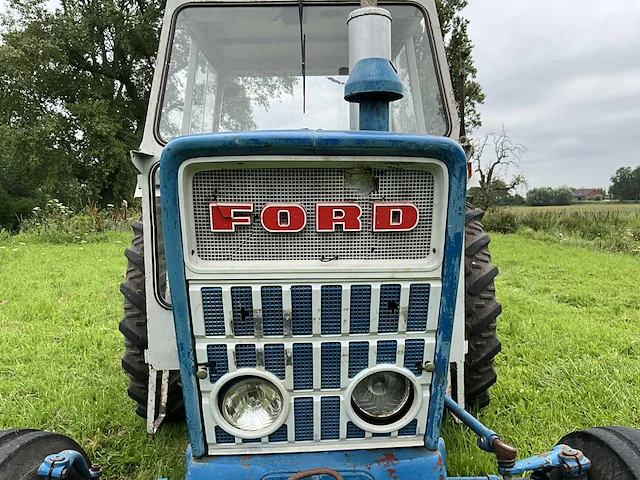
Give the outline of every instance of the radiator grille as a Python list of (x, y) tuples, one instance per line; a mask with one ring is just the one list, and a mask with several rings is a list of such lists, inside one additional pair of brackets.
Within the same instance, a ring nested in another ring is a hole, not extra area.
[[(383, 442), (392, 438), (418, 438), (424, 431), (417, 427), (426, 421), (426, 408), (424, 415), (395, 432), (379, 434), (369, 433), (352, 423), (345, 410), (351, 403), (344, 395), (351, 379), (367, 368), (387, 364), (404, 367), (416, 374), (428, 395), (429, 377), (421, 370), (426, 358), (432, 358), (436, 332), (427, 330), (431, 284), (400, 282), (391, 284), (291, 285), (200, 287), (205, 336), (196, 341), (205, 343), (211, 385), (228, 372), (245, 368), (263, 369), (280, 379), (291, 396), (290, 417), (278, 430), (263, 438), (249, 440), (233, 437), (215, 423), (211, 440), (220, 448), (236, 448), (240, 445), (255, 445), (285, 444), (292, 441), (313, 443), (338, 440), (357, 442)], [(246, 319), (243, 326), (237, 321), (243, 309), (250, 310), (251, 322)], [(233, 322), (230, 336), (224, 329), (226, 314)], [(402, 332), (404, 315), (407, 328), (422, 328), (418, 333)], [(287, 311), (290, 307), (291, 330), (285, 327)], [(342, 331), (341, 325), (350, 325), (349, 330), (358, 330), (357, 334)], [(260, 298), (262, 310), (254, 308), (256, 298)], [(251, 338), (246, 337), (248, 331), (260, 332)], [(384, 312), (389, 302), (397, 302), (389, 308)], [(367, 443), (365, 449), (375, 444)]]
[[(288, 260), (315, 260), (326, 258), (369, 260), (388, 260), (425, 259), (430, 255), (434, 204), (434, 176), (428, 171), (393, 168), (355, 171), (342, 168), (261, 168), (254, 169), (205, 170), (195, 173), (192, 180), (193, 206), (197, 255), (204, 261)], [(315, 203), (325, 201), (356, 201), (362, 208), (362, 232), (347, 232), (319, 233), (315, 231)], [(420, 221), (416, 228), (407, 232), (395, 232), (375, 233), (371, 231), (371, 201), (410, 201), (418, 207)], [(269, 233), (260, 226), (260, 210), (268, 202), (301, 203), (307, 211), (307, 227), (296, 233)], [(211, 201), (228, 202), (254, 202), (252, 225), (239, 227), (233, 234), (211, 232), (209, 205)]]

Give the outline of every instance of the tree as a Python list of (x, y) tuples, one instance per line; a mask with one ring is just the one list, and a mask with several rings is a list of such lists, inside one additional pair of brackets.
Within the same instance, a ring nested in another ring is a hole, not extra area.
[(527, 192), (527, 204), (533, 206), (545, 206), (552, 205), (554, 201), (555, 194), (553, 189), (549, 187), (540, 187), (538, 188), (533, 188)]
[(633, 170), (629, 167), (624, 167), (617, 170), (614, 176), (611, 177), (611, 185), (608, 193), (614, 198), (620, 200), (640, 200), (640, 165)]
[(570, 205), (573, 201), (573, 195), (574, 189), (570, 187), (564, 186), (553, 190), (553, 205)]
[(473, 44), (469, 38), (467, 28), (469, 20), (463, 17), (461, 11), (468, 5), (468, 0), (436, 0), (439, 21), (445, 42), (445, 49), (454, 91), (455, 99), (459, 107), (460, 101), (460, 90), (458, 81), (460, 73), (464, 71), (465, 79), (465, 125), (467, 133), (482, 125), (480, 114), (477, 110), (478, 105), (484, 103), (485, 97), (480, 84), (476, 81), (477, 71), (471, 53), (473, 49)]
[[(473, 166), (473, 170), (479, 174), (479, 187), (477, 195), (473, 197), (474, 202), (478, 207), (486, 209), (493, 205), (496, 198), (500, 194), (513, 192), (518, 187), (527, 184), (524, 176), (520, 173), (515, 174), (508, 182), (499, 177), (510, 167), (518, 167), (522, 156), (527, 150), (525, 146), (519, 143), (515, 143), (511, 140), (504, 127), (499, 134), (493, 133), (486, 134), (483, 139), (474, 141), (472, 145), (472, 151), (471, 162)], [(484, 153), (490, 147), (493, 151), (488, 161), (484, 159)]]

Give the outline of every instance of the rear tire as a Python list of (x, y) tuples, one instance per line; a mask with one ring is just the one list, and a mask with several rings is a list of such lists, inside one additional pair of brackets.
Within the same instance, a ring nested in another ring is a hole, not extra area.
[(465, 401), (467, 408), (478, 409), (487, 406), (490, 400), (489, 389), (496, 381), (497, 377), (494, 367), (494, 359), (501, 349), (501, 343), (496, 333), (497, 319), (502, 310), (501, 304), (496, 299), (494, 281), (499, 269), (492, 263), (488, 245), (490, 240), (481, 222), (484, 211), (466, 203), (465, 232), (465, 336), (468, 343), (468, 351), (465, 358), (464, 380), (465, 388)]
[[(144, 352), (148, 346), (144, 255), (143, 226), (141, 222), (133, 222), (132, 226), (134, 235), (131, 247), (125, 250), (125, 255), (128, 260), (125, 281), (120, 285), (120, 290), (124, 297), (124, 315), (119, 325), (119, 329), (124, 337), (125, 352), (122, 358), (122, 366), (129, 377), (127, 393), (136, 403), (135, 412), (143, 418), (147, 418), (147, 404), (149, 373), (149, 367), (145, 361)], [(179, 371), (170, 371), (166, 421), (175, 421), (184, 419), (184, 409)], [(157, 380), (156, 411), (154, 416), (158, 416), (161, 381)]]
[[(30, 429), (13, 429), (0, 431), (0, 479), (31, 480), (43, 480), (37, 473), (38, 468), (48, 455), (55, 454), (68, 449), (75, 450), (82, 454), (88, 466), (90, 466), (89, 460), (82, 447), (69, 437), (55, 433)], [(72, 468), (65, 479), (70, 480), (79, 480), (83, 478)]]
[[(558, 443), (568, 445), (583, 452), (586, 457), (590, 459), (592, 464), (587, 476), (589, 480), (635, 480), (640, 479), (640, 430), (633, 428), (621, 426), (605, 426), (603, 427), (596, 427), (570, 433), (562, 438)], [(564, 478), (561, 472), (557, 469), (548, 474), (551, 480), (560, 480)]]

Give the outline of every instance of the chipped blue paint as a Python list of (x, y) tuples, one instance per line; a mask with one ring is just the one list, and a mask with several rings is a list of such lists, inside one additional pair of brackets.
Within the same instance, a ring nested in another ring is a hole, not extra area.
[(359, 103), (359, 130), (387, 131), (389, 127), (389, 102), (401, 99), (403, 95), (403, 85), (395, 69), (389, 60), (381, 57), (372, 57), (359, 60), (355, 65), (346, 83), (344, 99), (350, 102)]
[[(342, 474), (345, 480), (387, 480), (397, 478), (444, 480), (446, 473), (444, 460), (445, 454), (444, 442), (440, 440), (437, 451), (430, 451), (422, 447), (404, 448), (392, 450), (382, 449), (285, 454), (279, 455), (235, 455), (208, 457), (195, 460), (188, 448), (186, 458), (186, 480), (210, 480), (214, 478), (278, 480), (285, 480), (291, 475), (301, 470), (322, 467), (332, 468)], [(215, 474), (211, 472), (219, 472), (219, 476)]]
[(363, 131), (334, 132), (324, 131), (296, 130), (206, 134), (179, 137), (169, 142), (163, 151), (160, 162), (162, 213), (168, 274), (172, 292), (173, 310), (187, 423), (193, 456), (197, 458), (206, 455), (206, 444), (201, 416), (193, 336), (191, 329), (187, 286), (185, 278), (178, 195), (178, 170), (182, 162), (190, 158), (222, 156), (281, 155), (389, 156), (434, 158), (442, 161), (448, 169), (449, 189), (442, 277), (442, 295), (439, 313), (439, 324), (436, 336), (435, 370), (432, 378), (431, 401), (426, 429), (425, 446), (432, 451), (437, 451), (442, 419), (460, 263), (464, 228), (466, 184), (466, 157), (460, 146), (449, 138), (399, 133)]

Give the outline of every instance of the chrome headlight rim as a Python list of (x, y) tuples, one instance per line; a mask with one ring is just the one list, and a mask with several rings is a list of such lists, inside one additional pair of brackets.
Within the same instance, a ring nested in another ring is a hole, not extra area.
[[(418, 414), (422, 403), (423, 389), (418, 379), (411, 371), (394, 365), (386, 364), (382, 364), (364, 370), (354, 377), (346, 391), (346, 398), (348, 407), (346, 409), (347, 415), (352, 422), (361, 429), (374, 433), (390, 433), (398, 430), (410, 423)], [(401, 409), (399, 413), (394, 416), (390, 419), (390, 423), (382, 423), (379, 421), (372, 422), (368, 421), (355, 410), (353, 403), (353, 393), (357, 385), (363, 380), (373, 374), (382, 372), (395, 373), (404, 376), (409, 382), (411, 390), (408, 401), (408, 405)]]
[[(274, 375), (268, 372), (249, 368), (245, 368), (223, 375), (214, 385), (212, 390), (209, 395), (209, 405), (210, 411), (217, 425), (230, 434), (237, 437), (245, 439), (255, 439), (267, 436), (279, 429), (285, 422), (289, 413), (290, 401), (290, 397), (288, 393), (284, 388), (281, 380)], [(257, 378), (268, 382), (274, 386), (279, 392), (282, 398), (282, 410), (276, 421), (269, 426), (263, 429), (255, 431), (250, 431), (242, 430), (233, 426), (225, 419), (220, 407), (222, 397), (228, 390), (234, 384), (243, 380), (252, 378)]]

